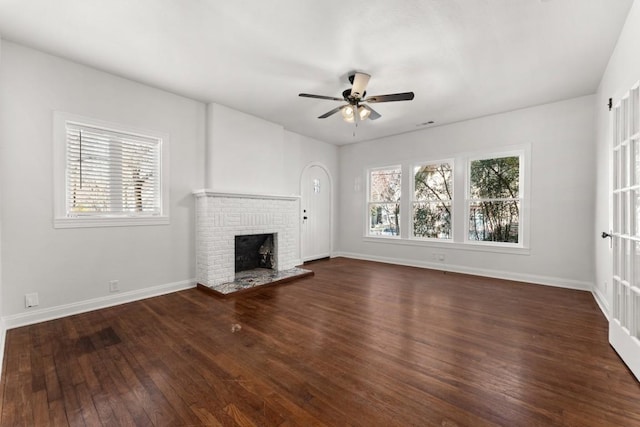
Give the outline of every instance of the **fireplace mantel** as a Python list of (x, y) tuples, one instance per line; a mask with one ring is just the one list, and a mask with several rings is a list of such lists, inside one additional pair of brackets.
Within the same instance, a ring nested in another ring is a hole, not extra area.
[(284, 195), (262, 194), (238, 193), (219, 192), (207, 189), (201, 189), (199, 190), (194, 190), (193, 193), (195, 197), (209, 197), (230, 198), (253, 199), (278, 200), (297, 201), (302, 197), (298, 195)]

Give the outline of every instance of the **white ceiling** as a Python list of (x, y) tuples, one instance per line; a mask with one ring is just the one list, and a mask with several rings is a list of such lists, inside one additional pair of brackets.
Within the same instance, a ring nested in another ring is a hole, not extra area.
[[(438, 125), (594, 93), (605, 68), (633, 0), (339, 0), (54, 0), (0, 0), (0, 37), (205, 102), (215, 102), (283, 125), (286, 129), (327, 142), (343, 144), (421, 129), (416, 125), (432, 120)], [(304, 92), (338, 97), (350, 85), (346, 77), (351, 70), (365, 71), (372, 76), (367, 89), (369, 95), (414, 91), (415, 100), (372, 105), (382, 116), (379, 120), (360, 123), (357, 129), (341, 120), (339, 113), (322, 121), (316, 117), (341, 104), (335, 101), (300, 98), (297, 93)]]

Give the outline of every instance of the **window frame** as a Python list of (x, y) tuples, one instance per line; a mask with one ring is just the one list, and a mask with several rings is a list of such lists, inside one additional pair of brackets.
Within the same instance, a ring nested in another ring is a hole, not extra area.
[[(362, 240), (366, 242), (430, 248), (434, 250), (447, 249), (467, 251), (526, 255), (530, 254), (530, 226), (531, 190), (530, 176), (532, 172), (531, 165), (531, 143), (523, 143), (456, 153), (447, 153), (437, 157), (441, 160), (425, 160), (406, 159), (388, 163), (394, 166), (376, 164), (367, 166), (362, 169), (367, 185), (361, 200), (364, 218)], [(520, 160), (519, 182), (520, 218), (518, 244), (469, 240), (468, 235), (469, 227), (467, 202), (470, 185), (470, 161), (475, 160), (505, 157), (519, 156)], [(446, 161), (453, 162), (453, 181), (454, 189), (452, 203), (452, 239), (422, 238), (413, 236), (412, 209), (414, 186), (413, 168), (417, 165), (433, 164), (441, 163)], [(401, 186), (403, 194), (411, 194), (401, 198), (400, 213), (401, 232), (399, 236), (369, 235), (369, 216), (370, 178), (372, 170), (400, 168), (403, 176), (412, 176), (409, 180), (405, 179)], [(360, 181), (360, 176), (356, 178), (356, 182)]]
[[(367, 182), (366, 191), (366, 203), (364, 227), (365, 231), (364, 233), (365, 237), (377, 239), (401, 239), (401, 235), (403, 228), (403, 210), (402, 203), (403, 181), (403, 168), (401, 164), (392, 164), (394, 165), (378, 166), (366, 169), (366, 178)], [(371, 202), (371, 176), (373, 171), (388, 170), (396, 169), (400, 171), (400, 193), (401, 191), (400, 199), (398, 203), (400, 205), (399, 220), (400, 232), (395, 235), (382, 235), (371, 234), (369, 225), (371, 206), (374, 205), (386, 204), (388, 202)]]
[[(137, 128), (133, 126), (110, 122), (59, 111), (53, 111), (53, 174), (53, 224), (54, 228), (71, 228), (117, 226), (166, 225), (170, 223), (169, 206), (169, 134), (157, 131)], [(70, 215), (67, 210), (67, 123), (97, 128), (107, 131), (154, 139), (158, 139), (160, 144), (158, 164), (159, 174), (159, 180), (160, 214), (134, 215), (123, 213), (102, 213), (87, 215)]]
[[(528, 185), (525, 179), (529, 167), (527, 163), (529, 156), (523, 148), (518, 150), (502, 151), (488, 151), (471, 156), (466, 157), (465, 177), (464, 216), (464, 244), (486, 246), (513, 248), (524, 248), (528, 247), (527, 236), (529, 225), (526, 221), (526, 215), (528, 208)], [(471, 187), (471, 164), (473, 161), (505, 158), (508, 157), (518, 157), (519, 161), (518, 194), (519, 209), (518, 230), (518, 243), (473, 240), (469, 238), (469, 215), (471, 203), (478, 201), (494, 201), (515, 200), (514, 198), (500, 199), (471, 199), (470, 191)]]
[[(437, 160), (433, 160), (412, 163), (410, 166), (411, 175), (410, 186), (410, 192), (411, 198), (409, 202), (409, 239), (420, 241), (447, 242), (453, 242), (455, 234), (455, 211), (454, 207), (455, 195), (455, 179), (456, 167), (454, 158), (446, 158), (448, 159)], [(416, 190), (415, 183), (416, 168), (427, 166), (445, 164), (445, 163), (451, 166), (451, 197), (449, 200), (451, 208), (451, 224), (450, 237), (446, 239), (444, 238), (415, 236), (414, 223), (414, 208), (417, 203), (438, 203), (436, 202), (417, 201), (415, 195)]]

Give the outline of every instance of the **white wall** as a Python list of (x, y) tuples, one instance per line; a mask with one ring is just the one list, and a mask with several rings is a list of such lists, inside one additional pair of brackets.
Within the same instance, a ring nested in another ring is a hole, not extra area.
[[(611, 144), (609, 118), (610, 113), (606, 106), (609, 98), (619, 100), (640, 78), (640, 2), (636, 0), (632, 6), (611, 58), (600, 83), (596, 98), (597, 130), (597, 162), (596, 167), (597, 173), (594, 235), (611, 230), (612, 226), (612, 215), (610, 194), (611, 188)], [(611, 253), (609, 239), (605, 240), (594, 236), (596, 251), (595, 255), (596, 275), (596, 285), (594, 289), (596, 295), (607, 315), (612, 299), (611, 278), (612, 274)]]
[[(343, 146), (340, 151), (340, 251), (346, 255), (421, 266), (431, 266), (443, 269), (576, 288), (591, 289), (594, 275), (593, 260), (593, 189), (595, 182), (593, 171), (595, 159), (594, 95), (529, 108), (386, 138), (367, 143)], [(486, 150), (499, 150), (504, 147), (528, 144), (531, 148), (530, 250), (515, 254), (477, 251), (446, 246), (420, 246), (363, 240), (364, 229), (366, 190), (366, 168), (373, 166), (393, 165), (401, 162), (445, 159), (467, 152)], [(431, 260), (434, 253), (445, 253), (446, 261), (442, 263)], [(357, 179), (361, 184), (358, 190)]]
[(212, 103), (207, 107), (207, 165), (207, 175), (205, 185), (208, 189), (223, 192), (233, 192), (257, 194), (300, 195), (299, 181), (302, 170), (309, 162), (316, 161), (325, 164), (332, 174), (337, 175), (337, 147), (329, 144), (287, 131), (281, 126), (218, 104)]
[(284, 183), (281, 171), (284, 166), (284, 127), (218, 104), (212, 103), (207, 106), (207, 180), (206, 187), (217, 191), (236, 192), (250, 192), (256, 194), (265, 194), (269, 192), (283, 192)]
[[(191, 192), (204, 183), (205, 105), (200, 103), (8, 42), (2, 42), (3, 61), (0, 70), (0, 140), (2, 144), (0, 167), (2, 234), (2, 310), (9, 327), (113, 302), (124, 296), (139, 296), (149, 289), (159, 292), (190, 286), (195, 275), (194, 200)], [(54, 229), (52, 225), (53, 206), (52, 191), (52, 114), (54, 110), (62, 111), (139, 128), (156, 130), (170, 134), (170, 226), (155, 226)], [(24, 309), (24, 294), (37, 291), (40, 301), (39, 307)], [(120, 280), (120, 296), (108, 293), (108, 280)]]

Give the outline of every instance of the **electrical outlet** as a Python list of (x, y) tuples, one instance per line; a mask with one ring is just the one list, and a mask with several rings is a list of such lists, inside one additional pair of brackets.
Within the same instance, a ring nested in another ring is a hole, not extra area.
[(445, 261), (445, 255), (441, 253), (433, 253), (431, 258), (432, 258), (433, 261), (438, 261), (442, 262)]
[(38, 294), (39, 293), (32, 293), (28, 294), (25, 294), (25, 307), (27, 308), (37, 306), (39, 305)]
[(113, 280), (109, 281), (109, 292), (118, 292), (119, 290), (119, 280)]

